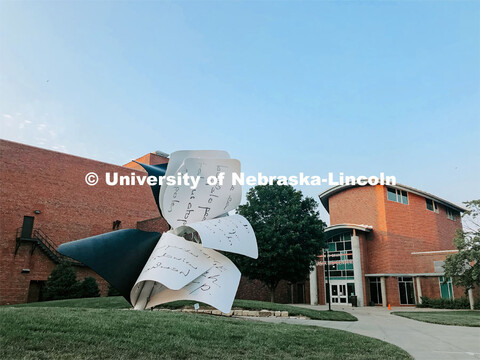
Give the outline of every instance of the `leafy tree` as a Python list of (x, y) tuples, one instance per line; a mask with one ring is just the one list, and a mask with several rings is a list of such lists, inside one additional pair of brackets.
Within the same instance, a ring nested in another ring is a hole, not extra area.
[(303, 198), (302, 192), (295, 190), (291, 185), (280, 185), (276, 182), (272, 185), (258, 185), (248, 191), (246, 204), (239, 206), (238, 213), (248, 219), (252, 225), (258, 242), (259, 256), (257, 260), (238, 255), (231, 255), (243, 274), (251, 279), (257, 279), (263, 282), (270, 291), (272, 303), (274, 299), (274, 293), (278, 283), (282, 280), (293, 282), (298, 282), (306, 279), (323, 247), (323, 229), (325, 224), (319, 217), (316, 200), (308, 197)]
[(95, 297), (99, 297), (100, 293), (98, 285), (94, 277), (86, 277), (82, 282), (80, 286), (80, 297), (85, 298)]
[(458, 250), (458, 252), (447, 257), (444, 265), (446, 282), (451, 276), (452, 282), (455, 286), (463, 286), (467, 290), (472, 289), (475, 285), (480, 286), (480, 224), (477, 222), (480, 217), (480, 200), (472, 200), (464, 203), (468, 210), (463, 216), (465, 221), (465, 230), (458, 230), (454, 239), (454, 243)]
[(77, 280), (75, 271), (71, 265), (67, 263), (61, 263), (54, 269), (47, 280), (45, 292), (44, 291), (43, 296), (44, 300), (56, 300), (73, 298), (77, 298), (79, 294), (79, 288), (80, 286)]

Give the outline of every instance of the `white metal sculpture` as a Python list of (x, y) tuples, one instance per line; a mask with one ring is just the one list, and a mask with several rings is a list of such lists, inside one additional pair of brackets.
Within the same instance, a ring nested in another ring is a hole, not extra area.
[[(159, 205), (162, 214), (172, 229), (162, 235), (140, 274), (130, 293), (130, 300), (135, 309), (147, 309), (163, 303), (179, 300), (192, 300), (208, 304), (225, 313), (230, 311), (239, 283), (241, 275), (234, 263), (216, 250), (237, 253), (254, 258), (258, 257), (257, 243), (253, 229), (248, 221), (240, 215), (228, 216), (228, 212), (233, 210), (240, 204), (242, 191), (241, 186), (232, 184), (232, 174), (240, 175), (240, 161), (230, 158), (229, 153), (222, 151), (179, 151), (172, 153), (164, 176), (193, 176), (200, 180), (194, 189), (189, 185), (162, 185), (159, 194)], [(212, 176), (223, 181), (209, 182)]]

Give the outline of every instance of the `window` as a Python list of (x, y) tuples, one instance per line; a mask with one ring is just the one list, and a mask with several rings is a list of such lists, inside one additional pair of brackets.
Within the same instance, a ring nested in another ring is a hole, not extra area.
[(443, 261), (434, 261), (434, 272), (437, 273), (444, 273), (445, 270), (444, 269), (445, 262)]
[(451, 278), (449, 278), (447, 282), (444, 285), (444, 277), (439, 277), (439, 281), (440, 287), (441, 298), (452, 299), (454, 298), (453, 294), (453, 290)]
[(327, 240), (327, 243), (328, 251), (333, 252), (338, 251), (351, 250), (351, 235), (348, 231), (347, 233), (340, 234), (333, 237)]
[(426, 206), (427, 210), (433, 211), (437, 213), (439, 212), (438, 208), (438, 204), (434, 201), (430, 199), (425, 199), (426, 201)]
[(456, 221), (456, 218), (458, 213), (452, 209), (447, 207), (446, 209), (447, 217), (447, 218), (451, 220)]
[(347, 292), (349, 297), (351, 296), (355, 296), (355, 292), (354, 283), (347, 283)]
[(387, 199), (389, 200), (408, 205), (408, 199), (407, 192), (402, 190), (391, 188), (387, 188)]
[[(353, 257), (351, 241), (351, 232), (346, 232), (334, 236), (327, 239), (327, 244), (329, 265), (328, 269), (330, 273), (330, 278), (334, 280), (345, 280), (349, 278), (353, 279), (354, 275), (353, 266)], [(325, 279), (327, 276), (327, 268), (325, 265)]]
[(398, 280), (399, 286), (400, 300), (400, 304), (403, 305), (414, 305), (415, 303), (415, 297), (413, 279), (412, 277), (399, 277)]
[(371, 277), (369, 278), (370, 290), (370, 301), (374, 303), (375, 304), (382, 304), (381, 282), (381, 281), (379, 277)]

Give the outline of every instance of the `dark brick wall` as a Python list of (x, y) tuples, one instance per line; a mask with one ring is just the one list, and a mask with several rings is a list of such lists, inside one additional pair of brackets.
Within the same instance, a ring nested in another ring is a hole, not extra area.
[[(301, 282), (296, 284), (292, 284), (286, 281), (281, 281), (277, 287), (275, 294), (275, 302), (280, 303), (310, 303), (309, 287), (308, 282)], [(236, 296), (236, 299), (242, 299), (264, 301), (270, 302), (270, 292), (264, 284), (258, 280), (250, 280), (243, 276), (242, 276)]]
[[(236, 296), (236, 299), (256, 300), (261, 301), (270, 301), (270, 291), (263, 283), (258, 280), (250, 280), (243, 276), (242, 276)], [(279, 283), (279, 284), (275, 292), (275, 302), (282, 303), (291, 303), (290, 294), (290, 287), (287, 282), (283, 281)]]

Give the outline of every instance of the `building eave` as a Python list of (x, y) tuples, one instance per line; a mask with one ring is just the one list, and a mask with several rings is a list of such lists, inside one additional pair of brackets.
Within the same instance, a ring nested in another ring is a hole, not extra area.
[(369, 232), (373, 230), (373, 227), (369, 225), (359, 224), (337, 224), (328, 227), (324, 229), (325, 236), (326, 235), (330, 237), (331, 236), (336, 236), (334, 235), (341, 233), (346, 231), (344, 230), (356, 230), (364, 232)]

